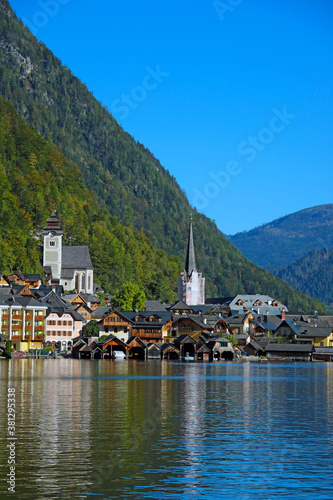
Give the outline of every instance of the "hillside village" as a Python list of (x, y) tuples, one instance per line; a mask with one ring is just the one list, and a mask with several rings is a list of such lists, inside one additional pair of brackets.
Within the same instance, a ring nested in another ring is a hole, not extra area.
[[(58, 216), (54, 212), (49, 218), (44, 229), (43, 262), (44, 276), (19, 272), (6, 276), (0, 274), (0, 322), (1, 326), (0, 347), (3, 355), (21, 356), (43, 352), (56, 353), (81, 359), (113, 359), (119, 356), (136, 359), (232, 360), (243, 357), (262, 359), (320, 360), (331, 361), (333, 356), (333, 316), (319, 316), (316, 312), (312, 315), (291, 311), (275, 297), (259, 294), (205, 299), (205, 279), (196, 267), (192, 220), (190, 224), (185, 267), (178, 281), (178, 302), (171, 304), (150, 300), (145, 301), (145, 311), (126, 311), (112, 308), (112, 299), (93, 282), (94, 272), (87, 246), (62, 246), (63, 231)], [(84, 331), (89, 322), (94, 322), (99, 331), (98, 336), (85, 337)]]

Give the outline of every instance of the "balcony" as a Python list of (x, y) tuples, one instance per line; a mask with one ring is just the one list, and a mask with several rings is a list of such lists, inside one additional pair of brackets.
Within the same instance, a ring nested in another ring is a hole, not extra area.
[(25, 320), (31, 320), (33, 318), (31, 314), (26, 314), (25, 318), (27, 319)]
[(29, 341), (27, 340), (31, 340), (31, 335), (25, 335), (24, 340)]
[(158, 339), (162, 340), (162, 334), (160, 333), (147, 333), (141, 332), (137, 334), (136, 334), (139, 338), (144, 339)]
[(25, 325), (25, 330), (28, 331), (32, 330), (32, 325)]
[(43, 321), (45, 320), (45, 316), (41, 315), (35, 315), (34, 318), (35, 321)]
[(44, 341), (45, 339), (45, 338), (44, 334), (37, 334), (36, 336), (36, 333), (33, 340), (36, 341)]
[(35, 331), (40, 331), (44, 332), (44, 325), (35, 325)]
[(16, 315), (12, 315), (12, 319), (15, 320), (22, 320), (22, 315), (20, 315), (14, 314)]
[(21, 340), (21, 335), (12, 335), (11, 339), (14, 340)]
[(16, 330), (14, 331), (20, 330), (22, 329), (22, 325), (12, 325), (12, 329), (13, 331)]
[(3, 320), (7, 319), (8, 320), (9, 319), (9, 315), (7, 314), (3, 314), (2, 317)]

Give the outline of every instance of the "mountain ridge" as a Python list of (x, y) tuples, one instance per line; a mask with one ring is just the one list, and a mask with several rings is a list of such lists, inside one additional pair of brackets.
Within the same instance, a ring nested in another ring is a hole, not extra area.
[[(324, 204), (305, 209), (292, 213), (248, 231), (240, 232), (228, 238), (236, 247), (240, 249), (245, 256), (258, 265), (272, 271), (280, 267), (284, 267), (306, 255), (310, 251), (323, 248), (329, 248), (333, 246), (333, 204)], [(260, 245), (265, 240), (265, 246)]]
[[(197, 264), (206, 278), (207, 294), (211, 296), (261, 292), (277, 297), (290, 307), (308, 310), (322, 307), (310, 298), (296, 292), (280, 280), (248, 261), (224, 236), (213, 221), (191, 207), (186, 196), (174, 177), (158, 162), (152, 153), (128, 134), (89, 92), (86, 86), (65, 67), (61, 63), (44, 44), (39, 42), (17, 18), (7, 0), (0, 0), (0, 6), (4, 13), (0, 20), (0, 93), (15, 106), (18, 113), (42, 136), (70, 161), (79, 165), (86, 187), (92, 190), (101, 207), (105, 207), (113, 218), (131, 230), (148, 237), (152, 245), (168, 253), (170, 259), (180, 259), (184, 262), (185, 258), (189, 213), (194, 213), (194, 230)], [(42, 215), (36, 206), (36, 212), (30, 215), (35, 226), (40, 228)]]

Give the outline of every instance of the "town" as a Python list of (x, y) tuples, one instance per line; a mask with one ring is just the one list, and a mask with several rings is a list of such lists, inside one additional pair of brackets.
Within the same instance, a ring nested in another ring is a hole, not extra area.
[[(0, 354), (4, 357), (55, 356), (71, 356), (78, 359), (113, 359), (122, 358), (144, 360), (166, 360), (203, 361), (244, 359), (266, 361), (288, 360), (299, 361), (333, 361), (333, 316), (319, 316), (315, 310), (312, 315), (291, 311), (276, 298), (261, 294), (205, 299), (205, 279), (196, 267), (192, 219), (190, 223), (185, 266), (178, 281), (178, 301), (172, 305), (151, 299), (145, 302), (145, 310), (128, 311), (112, 308), (112, 300), (94, 281), (94, 271), (87, 246), (66, 246), (62, 244), (63, 232), (59, 218), (54, 211), (47, 221), (43, 234), (43, 267), (45, 276), (17, 272), (6, 276), (0, 274)], [(86, 335), (87, 327), (92, 322), (97, 328), (97, 333)]]

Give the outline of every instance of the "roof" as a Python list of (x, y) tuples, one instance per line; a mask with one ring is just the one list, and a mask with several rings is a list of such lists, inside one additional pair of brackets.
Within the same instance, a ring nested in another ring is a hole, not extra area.
[(160, 302), (161, 301), (153, 300), (148, 300), (145, 302), (146, 312), (158, 312), (162, 311), (166, 312), (167, 311), (166, 307), (167, 305)]
[(333, 347), (315, 347), (315, 354), (322, 354), (333, 355)]
[(49, 233), (50, 232), (54, 232), (59, 235), (63, 234), (63, 232), (60, 226), (60, 221), (58, 217), (57, 218), (56, 213), (54, 210), (51, 215), (47, 220), (47, 222), (46, 226), (43, 231), (44, 235)]
[(169, 310), (193, 310), (191, 306), (187, 305), (184, 301), (180, 300), (181, 301), (178, 301), (169, 308)]
[(89, 252), (88, 246), (62, 246), (62, 270), (75, 269), (93, 269), (90, 257)]
[(312, 344), (305, 344), (307, 345), (299, 344), (281, 344), (269, 343), (266, 347), (265, 351), (268, 352), (301, 352), (308, 353), (312, 352), (313, 347)]
[(100, 306), (93, 310), (92, 311), (91, 315), (92, 319), (101, 319), (108, 315), (111, 312), (111, 308), (108, 306)]
[(297, 334), (300, 328), (300, 325), (295, 324), (293, 321), (289, 320), (283, 320), (279, 326), (276, 330), (276, 332), (277, 332), (279, 328), (283, 328), (285, 326), (289, 327), (295, 334)]
[(243, 324), (244, 322), (247, 318), (249, 313), (245, 313), (247, 314), (236, 314), (232, 316), (225, 318), (225, 322), (228, 324)]
[[(171, 313), (168, 311), (150, 312), (152, 311), (138, 311), (140, 312), (132, 311), (113, 311), (117, 312), (130, 321), (135, 325), (143, 325), (147, 327), (150, 326), (163, 326), (171, 320)], [(153, 322), (145, 321), (135, 321), (135, 317), (139, 315), (147, 319), (151, 316), (158, 316), (162, 321), (151, 321)]]
[(189, 230), (189, 234), (187, 252), (185, 266), (185, 270), (188, 277), (190, 277), (193, 271), (195, 272), (197, 271), (196, 266), (195, 257), (194, 246), (193, 235), (193, 231), (192, 220), (190, 220)]
[(332, 332), (332, 328), (330, 327), (318, 327), (312, 326), (314, 327), (301, 327), (298, 332), (297, 334), (298, 336), (311, 337), (328, 337)]
[(24, 274), (24, 279), (32, 281), (37, 281), (42, 280), (42, 276), (39, 274)]

